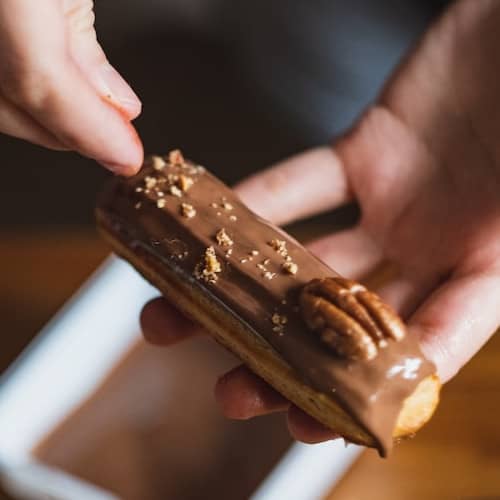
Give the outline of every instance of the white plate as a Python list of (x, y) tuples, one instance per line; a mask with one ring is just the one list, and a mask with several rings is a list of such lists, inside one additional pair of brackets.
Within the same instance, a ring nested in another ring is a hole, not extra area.
[[(26, 350), (0, 380), (0, 472), (4, 487), (19, 498), (36, 499), (107, 500), (115, 497), (110, 493), (60, 471), (49, 468), (33, 459), (32, 452), (38, 442), (95, 390), (137, 339), (139, 312), (143, 304), (158, 293), (127, 264), (111, 256), (40, 333)], [(315, 500), (321, 498), (344, 473), (361, 451), (355, 446), (344, 447), (343, 443), (337, 441), (311, 446), (294, 444), (253, 495), (253, 500), (270, 500), (286, 498), (292, 500)]]

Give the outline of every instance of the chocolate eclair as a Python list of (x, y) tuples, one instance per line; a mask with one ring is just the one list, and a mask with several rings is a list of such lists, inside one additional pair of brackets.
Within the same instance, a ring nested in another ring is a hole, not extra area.
[(250, 211), (229, 188), (199, 165), (185, 159), (179, 151), (173, 151), (168, 156), (150, 156), (139, 174), (131, 178), (114, 178), (106, 186), (98, 200), (96, 215), (99, 229), (119, 255), (128, 261), (182, 311), (199, 323), (219, 342), (236, 354), (247, 366), (300, 408), (351, 442), (377, 448), (382, 456), (387, 456), (395, 439), (413, 434), (429, 420), (438, 402), (440, 385), (434, 365), (424, 357), (415, 338), (407, 334), (405, 326), (395, 313), (373, 293), (360, 284), (342, 277), (314, 256), (292, 237)]

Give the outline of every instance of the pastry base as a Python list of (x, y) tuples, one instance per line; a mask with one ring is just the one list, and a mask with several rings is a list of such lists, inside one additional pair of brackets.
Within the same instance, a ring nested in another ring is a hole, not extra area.
[[(204, 327), (213, 338), (237, 356), (255, 373), (288, 399), (328, 428), (341, 435), (346, 441), (370, 447), (378, 448), (375, 439), (350, 416), (331, 396), (311, 388), (294, 369), (289, 366), (264, 340), (237, 320), (218, 304), (205, 294), (151, 256), (137, 254), (116, 237), (108, 227), (105, 217), (97, 211), (97, 218), (99, 229), (116, 253), (127, 261), (181, 311)], [(398, 440), (412, 435), (430, 419), (439, 401), (440, 382), (436, 375), (431, 375), (420, 382), (413, 394), (405, 400), (392, 436)]]

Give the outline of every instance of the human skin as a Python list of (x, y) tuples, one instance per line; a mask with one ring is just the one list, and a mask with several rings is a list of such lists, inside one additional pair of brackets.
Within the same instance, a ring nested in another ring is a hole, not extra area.
[[(366, 111), (350, 131), (332, 145), (314, 149), (280, 163), (243, 181), (236, 189), (243, 201), (260, 215), (278, 224), (284, 224), (332, 209), (355, 199), (361, 209), (360, 223), (354, 228), (327, 236), (309, 245), (310, 250), (342, 274), (351, 277), (361, 277), (383, 260), (393, 261), (400, 270), (398, 276), (377, 291), (407, 319), (410, 334), (418, 336), (424, 353), (436, 364), (440, 378), (446, 383), (480, 348), (500, 325), (500, 140), (500, 108), (498, 50), (500, 46), (500, 2), (493, 0), (462, 0), (457, 2), (433, 25), (391, 78), (375, 104)], [(214, 395), (228, 418), (244, 419), (277, 411), (287, 411), (289, 429), (294, 438), (307, 442), (317, 442), (332, 438), (336, 435), (292, 405), (242, 365), (218, 379)], [(199, 333), (199, 329), (182, 317), (163, 299), (156, 299), (144, 307), (142, 321), (145, 338), (154, 343), (168, 345)]]
[(93, 1), (87, 0), (0, 0), (0, 132), (57, 150), (73, 150), (96, 160), (114, 172), (125, 175), (131, 175), (139, 170), (143, 157), (142, 144), (131, 122), (141, 112), (141, 102), (126, 82), (109, 63), (96, 38), (94, 24)]
[[(500, 140), (500, 111), (498, 51), (500, 44), (500, 2), (496, 0), (462, 0), (454, 3), (395, 72), (376, 103), (364, 113), (351, 130), (333, 145), (310, 150), (251, 177), (236, 188), (240, 196), (255, 212), (280, 225), (340, 206), (355, 199), (363, 215), (355, 228), (325, 237), (309, 245), (311, 250), (343, 275), (360, 278), (385, 258), (394, 261), (401, 273), (378, 292), (407, 319), (411, 334), (419, 337), (425, 354), (436, 363), (441, 380), (447, 381), (473, 356), (500, 324)], [(132, 175), (141, 167), (143, 155), (142, 144), (130, 122), (141, 112), (141, 102), (120, 75), (109, 64), (95, 37), (92, 0), (1, 0), (0, 9), (0, 131), (54, 149), (71, 149), (96, 160), (117, 174)], [(243, 419), (275, 411), (287, 411), (289, 430), (295, 438), (311, 443), (331, 438), (335, 435), (299, 410), (241, 365), (219, 379), (214, 394), (227, 417)], [(201, 332), (161, 298), (145, 306), (141, 319), (146, 339), (166, 346)]]

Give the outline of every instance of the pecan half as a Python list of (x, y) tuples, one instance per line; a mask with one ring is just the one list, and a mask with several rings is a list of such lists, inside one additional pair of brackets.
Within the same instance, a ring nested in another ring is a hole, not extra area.
[(316, 279), (305, 285), (301, 292), (300, 299), (301, 313), (308, 327), (319, 334), (321, 341), (340, 356), (356, 360), (369, 360), (376, 357), (379, 349), (386, 347), (388, 339), (398, 341), (404, 338), (406, 332), (405, 325), (396, 313), (375, 294), (357, 282), (339, 277)]

